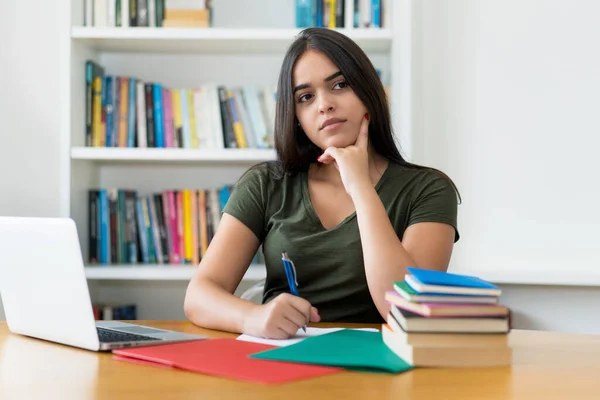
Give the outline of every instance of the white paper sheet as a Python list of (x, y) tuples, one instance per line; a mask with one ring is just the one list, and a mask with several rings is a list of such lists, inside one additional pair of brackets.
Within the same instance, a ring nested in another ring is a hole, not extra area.
[[(281, 347), (286, 346), (297, 343), (302, 340), (308, 337), (312, 336), (316, 336), (337, 331), (345, 328), (323, 328), (307, 327), (307, 331), (306, 333), (300, 329), (298, 331), (295, 336), (288, 339), (267, 339), (244, 334), (241, 335), (236, 338), (238, 340), (268, 344)], [(355, 330), (373, 331), (377, 331), (377, 329), (369, 328), (360, 328)]]

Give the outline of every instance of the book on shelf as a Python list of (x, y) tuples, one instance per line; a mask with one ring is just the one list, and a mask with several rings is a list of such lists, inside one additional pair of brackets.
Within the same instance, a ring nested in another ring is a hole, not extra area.
[[(178, 264), (197, 265), (204, 256), (218, 226), (222, 211), (229, 198), (232, 188), (230, 184), (218, 188), (169, 190), (140, 196), (136, 190), (111, 188), (93, 189), (89, 190), (89, 264), (107, 265), (114, 264)], [(255, 256), (254, 263), (262, 262), (260, 253)]]
[(400, 357), (414, 366), (433, 367), (476, 367), (509, 365), (512, 360), (512, 350), (509, 344), (508, 337), (511, 327), (510, 309), (497, 303), (501, 292), (500, 288), (478, 277), (408, 267), (404, 282), (394, 282), (393, 289), (385, 293), (385, 299), (391, 305), (386, 319), (387, 323), (382, 325), (382, 337), (385, 344)]
[(84, 4), (84, 13), (83, 18), (84, 26), (93, 27), (183, 27), (206, 28), (212, 26), (213, 14), (212, 0), (82, 0)]
[(295, 0), (295, 19), (297, 28), (317, 27), (332, 28), (388, 28), (390, 23), (389, 7), (392, 0)]
[(229, 148), (273, 148), (273, 136), (276, 95), (275, 85), (247, 85), (232, 87), (208, 83), (195, 88), (171, 88), (159, 83), (142, 81), (133, 77), (110, 75), (105, 75), (104, 67), (89, 59), (86, 63), (86, 115), (85, 144), (90, 147), (187, 148), (220, 149)]

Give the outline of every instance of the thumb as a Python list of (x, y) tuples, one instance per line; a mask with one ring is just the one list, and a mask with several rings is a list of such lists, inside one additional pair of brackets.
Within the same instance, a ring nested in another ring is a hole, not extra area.
[(311, 307), (311, 308), (310, 322), (320, 322), (320, 316), (317, 309), (315, 307)]

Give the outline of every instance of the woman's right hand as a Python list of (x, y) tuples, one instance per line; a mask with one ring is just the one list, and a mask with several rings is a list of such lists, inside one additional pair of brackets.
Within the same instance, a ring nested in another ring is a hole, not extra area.
[(249, 313), (245, 317), (243, 328), (244, 333), (255, 336), (273, 339), (286, 339), (296, 334), (298, 330), (309, 322), (320, 322), (320, 317), (316, 308), (311, 306), (309, 302), (303, 298), (286, 293), (282, 293), (266, 304), (258, 305)]

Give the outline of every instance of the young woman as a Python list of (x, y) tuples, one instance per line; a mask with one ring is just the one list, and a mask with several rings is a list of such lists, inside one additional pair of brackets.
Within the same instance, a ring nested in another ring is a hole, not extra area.
[[(439, 171), (411, 164), (404, 160), (394, 143), (387, 100), (382, 84), (368, 57), (351, 39), (330, 29), (310, 28), (302, 31), (286, 53), (278, 81), (275, 126), (275, 145), (278, 161), (254, 166), (240, 179), (223, 212), (219, 227), (187, 290), (184, 307), (187, 317), (199, 326), (272, 338), (288, 338), (309, 321), (380, 323), (385, 320), (390, 306), (384, 302), (385, 291), (391, 289), (394, 281), (402, 281), (409, 266), (446, 271), (454, 244), (460, 237), (456, 227), (458, 194), (452, 181)], [(267, 277), (261, 306), (238, 298), (233, 294), (261, 243), (266, 263)], [(295, 263), (299, 296), (291, 295), (282, 260), (283, 251)]]

